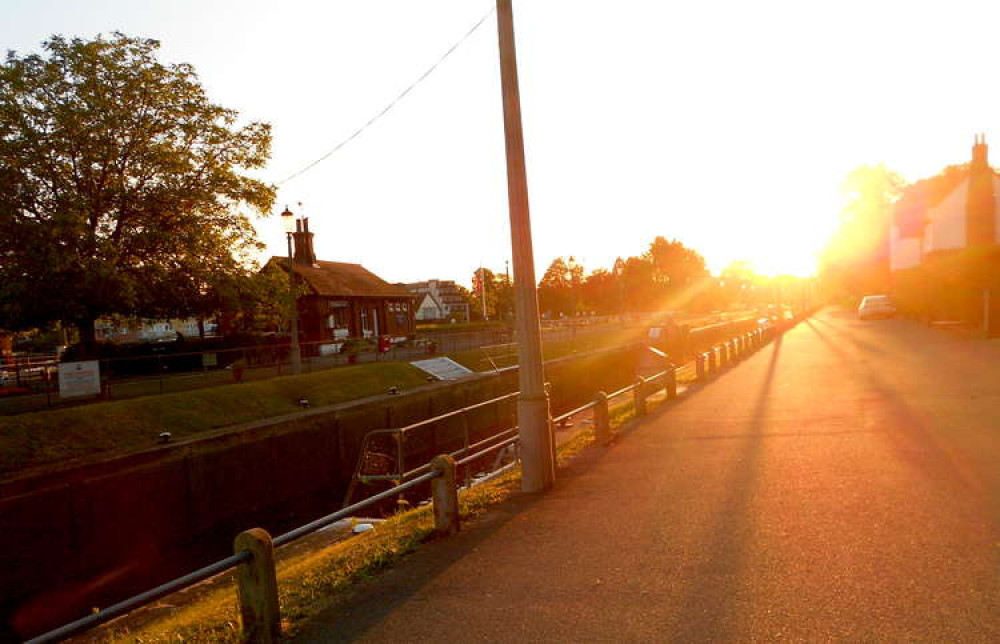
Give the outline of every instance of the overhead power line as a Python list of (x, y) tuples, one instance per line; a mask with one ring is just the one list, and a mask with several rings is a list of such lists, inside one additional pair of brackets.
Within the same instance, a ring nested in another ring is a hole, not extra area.
[(308, 171), (333, 155), (350, 142), (356, 138), (369, 127), (390, 111), (394, 106), (406, 96), (418, 85), (422, 82), (446, 59), (478, 29), (495, 10), (492, 6), (472, 27), (435, 62), (413, 82), (408, 86), (382, 109), (364, 124), (347, 137), (335, 145), (331, 150), (281, 181), (276, 185), (282, 185)]

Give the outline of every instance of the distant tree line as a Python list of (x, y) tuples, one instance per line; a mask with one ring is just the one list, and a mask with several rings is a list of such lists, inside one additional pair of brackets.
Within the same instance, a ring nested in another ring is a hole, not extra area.
[[(589, 270), (573, 256), (555, 258), (549, 265), (538, 283), (538, 300), (541, 313), (548, 318), (570, 317), (585, 313), (612, 315), (627, 313), (673, 311), (701, 312), (738, 307), (753, 307), (791, 297), (798, 281), (793, 278), (767, 279), (755, 273), (747, 262), (734, 262), (715, 277), (711, 275), (702, 256), (679, 241), (657, 236), (640, 255), (619, 258), (611, 267)], [(493, 319), (509, 319), (513, 311), (513, 290), (510, 278), (504, 273), (495, 273), (488, 269), (477, 269), (473, 276), (470, 305), (474, 318), (482, 318), (482, 291), (485, 284), (486, 314)]]

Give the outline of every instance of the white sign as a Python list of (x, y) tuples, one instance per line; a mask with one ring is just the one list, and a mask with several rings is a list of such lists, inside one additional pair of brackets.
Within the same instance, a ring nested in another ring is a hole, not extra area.
[(101, 391), (100, 368), (98, 361), (84, 361), (82, 362), (67, 362), (58, 364), (59, 390), (60, 397), (68, 397), (92, 395), (99, 395)]
[(455, 380), (474, 373), (474, 372), (460, 364), (446, 357), (426, 359), (412, 362), (411, 364), (441, 380)]
[(319, 354), (324, 357), (337, 354), (341, 351), (342, 343), (327, 343), (319, 345)]

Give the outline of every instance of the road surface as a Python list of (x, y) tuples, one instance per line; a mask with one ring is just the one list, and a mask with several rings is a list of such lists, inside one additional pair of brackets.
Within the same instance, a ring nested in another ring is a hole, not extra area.
[(390, 570), (344, 594), (300, 633), (299, 641), (730, 641), (815, 640), (892, 641), (1000, 641), (1000, 346), (899, 320), (859, 322), (846, 312), (822, 312), (676, 404), (650, 415), (610, 448), (589, 450), (561, 474), (556, 489), (546, 495), (518, 495), (454, 538), (431, 543)]

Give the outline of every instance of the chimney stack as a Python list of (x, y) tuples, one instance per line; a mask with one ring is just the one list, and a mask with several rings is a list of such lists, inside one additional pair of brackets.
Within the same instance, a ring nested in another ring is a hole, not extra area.
[(309, 232), (307, 217), (302, 217), (296, 221), (296, 231), (293, 235), (294, 241), (294, 259), (297, 264), (308, 266), (312, 266), (316, 264), (316, 259), (313, 247), (313, 233)]

